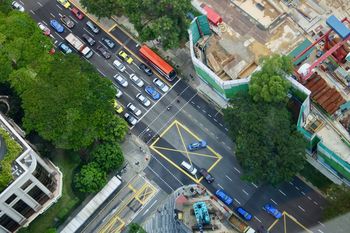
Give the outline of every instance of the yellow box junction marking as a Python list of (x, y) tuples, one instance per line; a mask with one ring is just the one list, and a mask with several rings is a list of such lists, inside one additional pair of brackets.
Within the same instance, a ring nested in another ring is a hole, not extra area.
[[(283, 221), (284, 233), (287, 233), (287, 225), (286, 221), (287, 217), (293, 221), (297, 224), (307, 232), (309, 233), (313, 233), (312, 231), (308, 229), (297, 220), (296, 218), (289, 214), (285, 211), (284, 210), (282, 214), (283, 216)], [(268, 229), (268, 231), (272, 231), (270, 230), (282, 219), (276, 219), (271, 225)]]

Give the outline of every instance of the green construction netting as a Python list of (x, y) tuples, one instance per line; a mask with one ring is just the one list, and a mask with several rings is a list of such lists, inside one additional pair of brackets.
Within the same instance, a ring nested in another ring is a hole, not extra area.
[(196, 21), (193, 21), (190, 25), (190, 30), (192, 34), (193, 44), (196, 44), (199, 39), (200, 39), (200, 35), (197, 25)]
[(207, 17), (208, 16), (202, 15), (198, 17), (197, 18), (197, 22), (199, 26), (201, 31), (202, 31), (203, 35), (211, 35), (211, 32), (209, 24)]

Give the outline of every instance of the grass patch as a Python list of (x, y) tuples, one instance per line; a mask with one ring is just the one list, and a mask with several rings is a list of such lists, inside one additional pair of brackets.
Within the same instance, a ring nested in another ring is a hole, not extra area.
[(82, 202), (77, 195), (73, 192), (72, 187), (72, 179), (74, 172), (80, 163), (80, 159), (78, 155), (73, 152), (66, 151), (60, 150), (54, 150), (52, 157), (52, 162), (57, 166), (58, 166), (63, 174), (63, 179), (62, 194), (61, 198), (57, 202), (41, 215), (40, 215), (26, 228), (21, 229), (20, 232), (24, 233), (35, 232), (46, 233), (51, 228), (55, 228), (65, 220), (76, 206)]
[(306, 161), (304, 168), (300, 173), (301, 177), (302, 176), (323, 192), (326, 193), (327, 189), (334, 183), (330, 180), (320, 172), (317, 169), (307, 162)]

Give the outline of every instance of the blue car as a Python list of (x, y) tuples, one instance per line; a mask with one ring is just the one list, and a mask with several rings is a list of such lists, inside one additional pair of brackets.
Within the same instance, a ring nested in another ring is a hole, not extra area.
[(238, 207), (237, 209), (236, 207), (236, 211), (244, 220), (249, 221), (251, 220), (253, 216), (251, 214), (241, 207)]
[(58, 21), (53, 19), (54, 20), (50, 20), (50, 24), (52, 28), (53, 27), (55, 30), (56, 31), (59, 33), (60, 33), (64, 32), (64, 28)]
[(158, 100), (161, 96), (162, 95), (151, 86), (146, 86), (145, 89), (146, 93), (151, 96), (153, 100)]
[(275, 207), (271, 204), (265, 204), (263, 207), (264, 210), (268, 213), (275, 217), (276, 219), (280, 219), (282, 217), (282, 213)]
[(229, 206), (230, 205), (233, 203), (233, 199), (221, 189), (218, 189), (215, 194), (217, 197), (227, 205)]
[(204, 148), (206, 148), (207, 144), (206, 141), (201, 140), (197, 142), (194, 142), (188, 145), (188, 150), (193, 151), (198, 150)]
[(72, 53), (72, 49), (66, 44), (63, 42), (61, 42), (58, 46), (61, 51), (65, 54), (67, 54)]

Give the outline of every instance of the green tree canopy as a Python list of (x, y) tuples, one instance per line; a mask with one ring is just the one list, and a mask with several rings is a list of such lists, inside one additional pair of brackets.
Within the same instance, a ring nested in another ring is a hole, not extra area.
[(110, 17), (114, 15), (120, 11), (121, 9), (121, 7), (118, 1), (119, 0), (80, 0), (80, 3), (86, 8), (88, 12), (93, 14), (99, 18), (106, 17)]
[(349, 212), (350, 208), (350, 188), (344, 186), (340, 186), (335, 184), (331, 186), (327, 192), (327, 198), (328, 202), (323, 212), (323, 218), (326, 220), (342, 215)]
[(259, 181), (269, 183), (274, 185), (290, 179), (303, 168), (305, 153), (305, 142), (303, 138), (299, 133), (295, 131), (295, 127), (291, 125), (290, 114), (286, 108), (282, 105), (273, 105), (262, 102), (257, 103), (247, 94), (242, 94), (230, 101), (231, 106), (224, 111), (225, 120), (228, 125), (231, 138), (236, 141), (236, 156), (244, 171), (244, 177), (250, 181)]
[(290, 87), (290, 82), (284, 78), (285, 75), (291, 74), (292, 70), (292, 63), (290, 58), (286, 56), (274, 55), (273, 56), (262, 59), (261, 70), (253, 73), (251, 79), (249, 86), (249, 92), (253, 99), (256, 101), (274, 102), (275, 103), (282, 102), (286, 99), (288, 91)]
[(117, 142), (122, 142), (125, 138), (126, 134), (128, 131), (129, 130), (128, 125), (125, 120), (116, 115), (113, 115), (110, 119), (108, 123), (100, 138), (103, 142), (108, 142), (112, 143)]
[(77, 173), (74, 179), (74, 185), (80, 192), (87, 193), (93, 193), (99, 191), (107, 182), (106, 177), (106, 173), (100, 169), (97, 163), (93, 162), (83, 166), (78, 174)]
[(124, 159), (122, 151), (119, 145), (115, 142), (112, 142), (108, 143), (103, 143), (96, 146), (92, 153), (92, 161), (96, 162), (100, 168), (104, 171), (108, 173), (109, 172), (118, 169), (123, 163)]
[(129, 226), (129, 230), (128, 233), (147, 233), (139, 224), (135, 223), (131, 223)]

